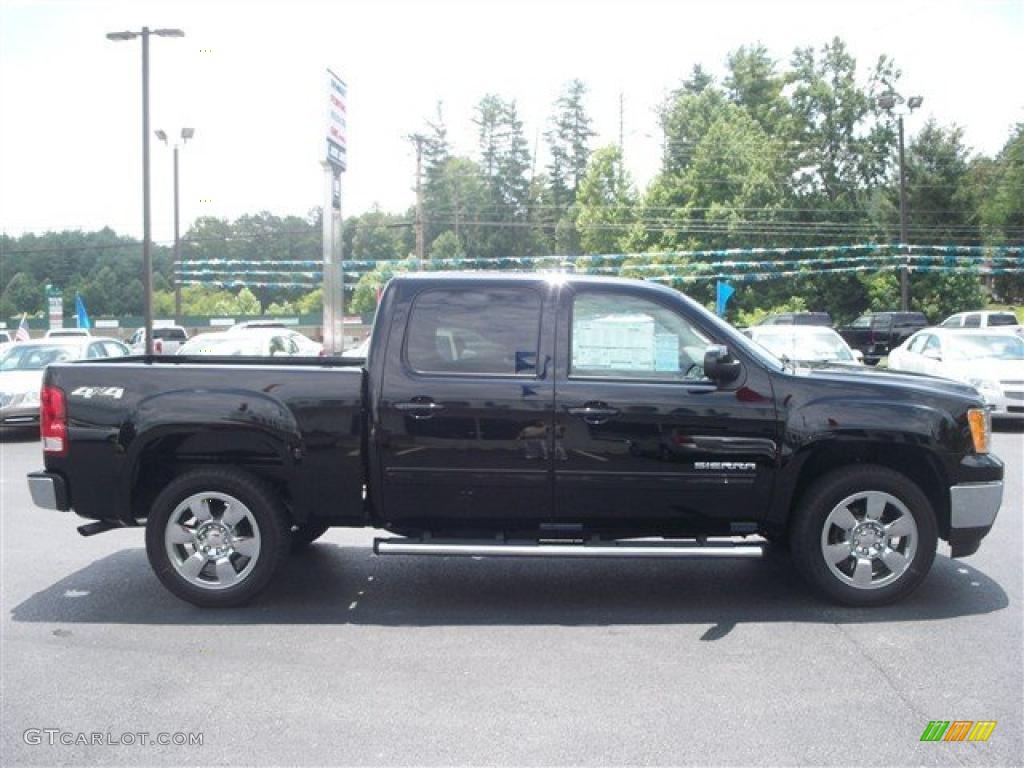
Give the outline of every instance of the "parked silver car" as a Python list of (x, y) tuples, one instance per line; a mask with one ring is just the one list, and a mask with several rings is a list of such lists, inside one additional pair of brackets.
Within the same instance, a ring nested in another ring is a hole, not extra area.
[(9, 347), (0, 358), (0, 425), (7, 427), (31, 426), (39, 423), (39, 394), (46, 366), (52, 363), (88, 358), (92, 359), (123, 356), (131, 354), (127, 346), (113, 338), (72, 336), (51, 338), (19, 343)]

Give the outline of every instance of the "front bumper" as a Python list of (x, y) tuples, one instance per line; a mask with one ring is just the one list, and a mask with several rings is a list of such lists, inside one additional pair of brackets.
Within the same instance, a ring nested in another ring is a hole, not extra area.
[(1003, 481), (996, 481), (961, 483), (950, 487), (950, 531), (948, 540), (951, 546), (953, 557), (963, 557), (976, 553), (981, 541), (991, 529), (1001, 506), (1003, 494)]
[(27, 477), (30, 493), (34, 504), (42, 508), (66, 511), (72, 509), (67, 484), (63, 477), (54, 473), (42, 471), (30, 473)]

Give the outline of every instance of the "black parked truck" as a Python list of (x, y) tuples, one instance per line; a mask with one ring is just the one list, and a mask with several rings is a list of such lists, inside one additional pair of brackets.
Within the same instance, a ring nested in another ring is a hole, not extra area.
[(560, 275), (479, 274), (415, 274), (392, 279), (382, 297), (366, 362), (319, 359), (128, 358), (49, 366), (42, 391), (42, 436), (46, 470), (28, 476), (34, 502), (94, 520), (78, 528), (85, 536), (122, 526), (144, 526), (148, 558), (163, 584), (177, 596), (201, 606), (232, 606), (250, 600), (268, 585), (296, 547), (310, 543), (332, 526), (380, 528), (391, 535), (374, 540), (376, 554), (665, 558), (761, 556), (766, 539), (788, 547), (799, 570), (824, 596), (851, 605), (875, 605), (905, 596), (924, 578), (933, 561), (938, 537), (950, 542), (954, 557), (972, 554), (991, 527), (1001, 504), (1003, 465), (989, 453), (990, 426), (982, 400), (972, 388), (931, 378), (880, 371), (793, 370), (679, 292), (647, 282)]
[(863, 353), (865, 363), (873, 365), (877, 363), (919, 330), (928, 326), (927, 318), (920, 312), (875, 312), (863, 315), (838, 331), (850, 347)]

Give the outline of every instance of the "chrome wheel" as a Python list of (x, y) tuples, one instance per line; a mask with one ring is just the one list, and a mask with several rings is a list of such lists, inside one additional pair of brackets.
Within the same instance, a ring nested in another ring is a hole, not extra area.
[(253, 514), (247, 506), (238, 499), (226, 494), (212, 491), (191, 495), (176, 506), (169, 518), (164, 533), (165, 548), (171, 563), (178, 574), (190, 584), (208, 590), (221, 590), (240, 584), (252, 571), (260, 555), (261, 541), (259, 527)]
[(879, 491), (862, 491), (840, 501), (827, 516), (821, 535), (821, 551), (830, 572), (843, 583), (858, 589), (867, 590), (881, 588), (898, 580), (906, 571), (913, 561), (919, 539), (917, 525), (913, 516), (905, 504), (892, 495)]

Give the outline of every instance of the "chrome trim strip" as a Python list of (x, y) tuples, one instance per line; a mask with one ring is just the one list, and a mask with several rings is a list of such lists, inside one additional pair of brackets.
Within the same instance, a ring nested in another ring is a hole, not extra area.
[(954, 485), (950, 489), (951, 515), (950, 520), (952, 529), (988, 527), (993, 524), (1001, 505), (1003, 493), (1003, 481), (998, 481)]
[(394, 555), (489, 556), (640, 558), (760, 558), (763, 554), (763, 548), (760, 544), (746, 545), (659, 545), (638, 545), (532, 544), (507, 544), (413, 541), (397, 538), (374, 540), (374, 553), (381, 555)]

